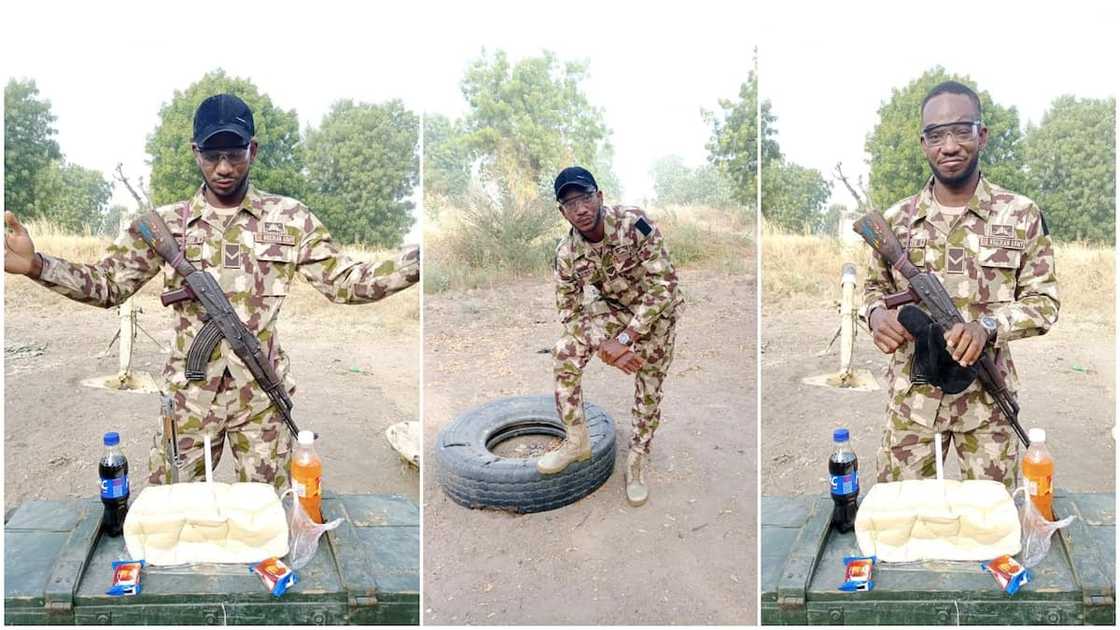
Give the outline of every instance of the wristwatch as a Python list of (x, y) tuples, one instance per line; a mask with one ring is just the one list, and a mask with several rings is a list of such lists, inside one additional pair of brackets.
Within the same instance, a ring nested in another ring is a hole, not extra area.
[(995, 343), (997, 332), (997, 323), (995, 319), (986, 315), (980, 318), (979, 321), (982, 326), (986, 331), (988, 335), (986, 345), (991, 347)]
[(625, 346), (630, 346), (632, 339), (626, 331), (622, 331), (616, 338), (619, 343)]

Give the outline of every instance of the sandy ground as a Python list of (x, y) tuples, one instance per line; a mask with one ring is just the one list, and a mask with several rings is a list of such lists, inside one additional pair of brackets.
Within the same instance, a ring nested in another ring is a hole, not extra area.
[[(6, 511), (26, 500), (96, 496), (102, 433), (118, 430), (130, 467), (133, 494), (144, 488), (151, 437), (160, 428), (158, 395), (92, 389), (81, 384), (82, 379), (116, 374), (118, 362), (116, 345), (108, 356), (103, 355), (118, 326), (115, 309), (105, 310), (69, 301), (22, 278), (8, 276), (5, 296), (4, 431), (4, 499)], [(419, 324), (399, 315), (420, 297), (414, 288), (375, 305), (335, 306), (300, 280), (294, 288), (280, 320), (279, 337), (290, 355), (297, 386), (294, 415), (300, 426), (320, 433), (318, 449), (324, 461), (324, 488), (338, 493), (399, 494), (418, 500), (419, 471), (402, 463), (383, 435), (389, 424), (418, 418)], [(139, 296), (141, 325), (165, 345), (171, 341), (171, 314), (157, 302), (158, 278)], [(158, 377), (167, 355), (141, 333), (135, 344), (134, 367)], [(228, 447), (217, 470), (217, 480), (233, 481), (233, 462)]]
[(633, 510), (625, 504), (623, 470), (630, 432), (631, 378), (594, 360), (584, 378), (586, 400), (604, 407), (617, 420), (619, 448), (614, 474), (602, 488), (577, 503), (558, 510), (530, 515), (467, 509), (452, 502), (437, 486), (432, 449), (439, 431), (463, 411), (496, 398), (552, 392), (550, 349), (560, 332), (550, 282), (526, 282), (495, 289), (425, 296), (425, 321), (424, 624), (752, 624), (756, 618), (755, 349), (755, 285), (753, 276), (694, 271), (681, 274), (689, 303), (679, 327), (675, 358), (666, 383), (662, 425), (653, 442), (652, 464), (647, 476), (651, 497), (647, 505)]
[[(831, 450), (832, 428), (847, 425), (861, 466), (861, 490), (864, 494), (874, 480), (875, 456), (885, 424), (887, 357), (876, 349), (865, 331), (858, 334), (852, 366), (871, 370), (883, 389), (871, 392), (845, 391), (803, 384), (801, 378), (839, 370), (839, 354), (835, 345), (827, 356), (818, 356), (840, 323), (835, 309), (822, 308), (786, 311), (768, 306), (764, 313), (762, 333), (762, 370), (763, 374), (761, 492), (765, 495), (823, 494), (827, 492), (827, 460)], [(1055, 485), (1075, 491), (1100, 492), (1115, 490), (1115, 444), (1111, 433), (1114, 422), (1115, 342), (1111, 328), (1095, 324), (1083, 324), (1065, 318), (1046, 335), (1010, 343), (1020, 378), (1020, 420), (1025, 428), (1038, 427), (1046, 429), (1048, 446), (1056, 460)], [(951, 454), (946, 464), (946, 476), (960, 478), (955, 454)]]

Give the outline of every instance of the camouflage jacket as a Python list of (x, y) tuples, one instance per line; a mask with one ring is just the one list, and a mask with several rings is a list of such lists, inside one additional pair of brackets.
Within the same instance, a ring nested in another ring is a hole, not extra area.
[[(389, 262), (379, 264), (355, 262), (342, 255), (322, 223), (299, 201), (250, 188), (239, 210), (228, 222), (206, 203), (201, 189), (189, 200), (156, 209), (176, 237), (187, 259), (216, 278), (245, 325), (255, 333), (289, 390), (293, 388), (287, 357), (277, 338), (278, 314), (297, 272), (335, 303), (371, 303), (417, 283), (419, 272), (418, 265)], [(120, 304), (163, 269), (165, 291), (184, 287), (183, 279), (139, 236), (136, 222), (109, 248), (106, 257), (96, 264), (76, 264), (44, 254), (40, 284), (75, 301), (107, 308)], [(181, 393), (197, 402), (209, 402), (226, 368), (239, 383), (251, 382), (253, 376), (224, 340), (218, 345), (208, 365), (206, 380), (188, 385), (184, 374), (186, 353), (202, 325), (203, 306), (195, 300), (186, 300), (171, 305), (175, 315), (175, 340), (163, 374), (171, 394)], [(268, 402), (264, 393), (256, 389), (263, 402)]]
[(600, 299), (592, 302), (590, 314), (598, 314), (601, 309), (625, 310), (632, 314), (628, 327), (644, 337), (659, 317), (669, 315), (683, 303), (683, 296), (678, 287), (678, 278), (661, 234), (640, 208), (616, 206), (603, 208), (605, 235), (601, 243), (590, 243), (573, 227), (557, 247), (555, 273), (558, 311), (565, 326), (570, 329), (582, 314), (584, 308), (583, 289), (589, 284), (597, 290)]
[[(995, 186), (982, 177), (964, 213), (953, 223), (934, 215), (932, 177), (919, 194), (899, 202), (886, 211), (883, 216), (909, 254), (909, 260), (921, 270), (931, 272), (941, 281), (966, 321), (974, 321), (986, 314), (997, 320), (995, 362), (1013, 392), (1018, 389), (1018, 378), (1008, 345), (1011, 340), (1043, 334), (1057, 321), (1059, 305), (1053, 246), (1040, 209), (1030, 199)], [(893, 354), (888, 372), (892, 410), (926, 427), (932, 426), (942, 399), (965, 410), (963, 431), (976, 428), (993, 416), (994, 400), (984, 392), (977, 381), (959, 395), (946, 395), (933, 385), (911, 384), (909, 378), (915, 346), (908, 342)], [(866, 326), (872, 309), (883, 306), (883, 295), (905, 290), (909, 283), (870, 247), (860, 318)], [(952, 225), (947, 235), (939, 226)]]

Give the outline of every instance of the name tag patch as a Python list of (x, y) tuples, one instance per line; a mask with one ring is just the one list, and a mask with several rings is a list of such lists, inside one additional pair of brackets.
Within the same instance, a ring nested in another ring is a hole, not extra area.
[(262, 230), (254, 234), (255, 241), (261, 243), (288, 245), (295, 245), (295, 237), (287, 233), (283, 223), (265, 222)]
[(980, 245), (984, 247), (993, 247), (1020, 250), (1025, 249), (1025, 240), (1013, 238), (1009, 236), (982, 236), (980, 239)]

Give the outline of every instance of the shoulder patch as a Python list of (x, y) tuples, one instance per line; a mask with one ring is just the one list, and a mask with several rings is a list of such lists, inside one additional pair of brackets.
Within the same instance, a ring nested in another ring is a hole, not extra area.
[(644, 217), (639, 217), (635, 223), (636, 229), (641, 232), (644, 236), (648, 237), (652, 232), (652, 227)]

